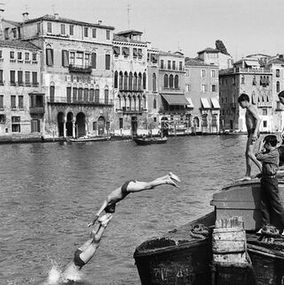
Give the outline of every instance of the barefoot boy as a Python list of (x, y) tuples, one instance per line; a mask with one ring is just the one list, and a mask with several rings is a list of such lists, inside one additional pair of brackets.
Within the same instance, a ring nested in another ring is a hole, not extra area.
[(112, 217), (113, 216), (109, 213), (104, 215), (99, 218), (99, 226), (97, 229), (93, 230), (91, 234), (91, 238), (75, 251), (74, 257), (73, 261), (69, 263), (63, 273), (63, 279), (67, 281), (68, 280), (74, 280), (79, 273), (83, 266), (87, 264), (95, 254), (96, 251), (99, 246), (100, 241), (104, 231), (106, 228)]
[(251, 104), (250, 105), (250, 100), (248, 95), (244, 93), (240, 95), (238, 99), (238, 103), (240, 104), (241, 108), (246, 109), (245, 120), (246, 118), (247, 136), (248, 136), (247, 140), (245, 156), (246, 156), (246, 170), (245, 177), (242, 179), (243, 181), (252, 179), (251, 178), (251, 174), (252, 162), (254, 162), (261, 172), (262, 168), (261, 163), (257, 160), (254, 154), (254, 149), (257, 139), (258, 141), (259, 135), (260, 118), (259, 116), (256, 107)]
[(93, 222), (88, 225), (89, 227), (95, 224), (96, 220), (99, 218), (100, 214), (104, 211), (107, 213), (114, 213), (115, 211), (116, 203), (124, 199), (128, 194), (152, 189), (158, 186), (168, 184), (178, 188), (177, 182), (181, 182), (178, 176), (170, 172), (169, 174), (158, 178), (150, 182), (144, 182), (132, 180), (126, 182), (120, 187), (116, 189), (109, 194), (94, 218)]
[(280, 200), (278, 186), (278, 180), (276, 176), (277, 171), (279, 167), (279, 152), (277, 148), (277, 137), (274, 135), (267, 135), (264, 139), (264, 147), (261, 151), (256, 154), (256, 158), (262, 163), (261, 184), (260, 195), (260, 208), (262, 215), (262, 227), (264, 227), (272, 222), (270, 217), (275, 216), (278, 220), (275, 225), (276, 226), (280, 225), (280, 230), (283, 230), (284, 222), (284, 213), (282, 205)]

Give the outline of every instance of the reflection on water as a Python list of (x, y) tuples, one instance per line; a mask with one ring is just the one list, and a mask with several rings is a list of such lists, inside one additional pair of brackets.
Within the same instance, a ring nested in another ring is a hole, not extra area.
[(38, 284), (46, 281), (55, 260), (61, 270), (72, 258), (76, 248), (89, 238), (89, 230), (87, 225), (92, 219), (107, 194), (126, 180), (133, 178), (140, 180), (150, 180), (171, 171), (179, 175), (182, 179), (181, 190), (166, 186), (129, 196), (117, 206), (117, 210), (102, 240), (101, 245), (95, 257), (83, 270), (82, 280), (88, 284), (108, 285), (113, 284), (139, 284), (139, 278), (134, 263), (133, 254), (135, 247), (146, 239), (163, 233), (212, 210), (209, 202), (213, 192), (244, 174), (244, 160), (245, 136), (206, 136), (202, 137), (192, 137), (170, 138), (166, 145), (138, 146), (130, 141), (76, 144), (44, 144), (0, 145), (0, 151), (2, 162), (0, 166), (1, 178), (0, 237), (1, 263), (0, 284)]

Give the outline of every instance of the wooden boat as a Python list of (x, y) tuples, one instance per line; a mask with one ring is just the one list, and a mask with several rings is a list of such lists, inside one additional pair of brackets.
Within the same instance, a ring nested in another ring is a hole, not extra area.
[(109, 136), (87, 136), (83, 137), (75, 138), (70, 138), (66, 139), (67, 141), (68, 142), (81, 143), (97, 141), (104, 141), (111, 140), (111, 137)]
[[(238, 182), (224, 188), (220, 191), (214, 194), (211, 203), (215, 208), (214, 212), (210, 213), (199, 219), (191, 222), (166, 234), (160, 238), (149, 240), (137, 247), (134, 256), (138, 270), (142, 285), (166, 285), (185, 284), (189, 285), (194, 284), (198, 285), (207, 284), (217, 285), (230, 284), (239, 284), (243, 285), (247, 284), (284, 284), (284, 239), (280, 237), (275, 238), (273, 242), (261, 241), (256, 232), (260, 227), (260, 201), (259, 197), (260, 183), (257, 178), (247, 182)], [(248, 263), (240, 263), (214, 264), (212, 249), (212, 234), (203, 239), (190, 237), (190, 232), (195, 225), (200, 223), (209, 228), (211, 234), (214, 229), (216, 220), (225, 219), (230, 219), (237, 216), (243, 218), (246, 240), (246, 251)], [(279, 190), (282, 202), (284, 205), (284, 180), (279, 179)]]
[(135, 137), (137, 138), (133, 138), (133, 139), (137, 145), (144, 145), (159, 144), (163, 144), (167, 142), (167, 137), (143, 137), (139, 138), (141, 137)]

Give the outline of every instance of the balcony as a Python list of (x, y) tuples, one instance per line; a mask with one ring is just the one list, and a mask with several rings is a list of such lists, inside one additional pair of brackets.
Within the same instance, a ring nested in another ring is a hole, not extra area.
[(43, 106), (41, 107), (30, 107), (30, 114), (33, 115), (43, 115), (45, 111)]
[(77, 105), (96, 106), (103, 106), (110, 107), (114, 105), (113, 101), (112, 99), (106, 100), (102, 98), (102, 99), (91, 101), (82, 99), (78, 100), (79, 99), (74, 100), (73, 98), (61, 97), (56, 97), (52, 99), (49, 97), (47, 97), (47, 102), (48, 104), (59, 105)]
[(272, 102), (259, 102), (258, 104), (257, 102), (257, 107), (260, 108), (272, 108)]
[(144, 108), (133, 109), (129, 107), (124, 107), (120, 108), (117, 108), (116, 111), (118, 113), (122, 113), (128, 115), (142, 115), (143, 112), (147, 112), (147, 110), (148, 109)]
[(91, 66), (83, 67), (84, 66), (69, 65), (69, 72), (72, 73), (79, 73), (90, 74), (92, 72), (92, 68)]

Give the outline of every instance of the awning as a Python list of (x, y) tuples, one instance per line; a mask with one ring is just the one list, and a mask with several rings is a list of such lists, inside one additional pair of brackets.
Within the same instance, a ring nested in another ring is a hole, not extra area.
[(209, 101), (208, 102), (207, 98), (201, 98), (201, 101), (203, 109), (210, 109), (211, 107)]
[(211, 101), (214, 109), (220, 109), (220, 105), (218, 99), (219, 98), (214, 97), (210, 99), (212, 100)]
[(154, 64), (155, 63), (158, 61), (158, 57), (157, 54), (151, 54), (151, 60)]
[(129, 48), (125, 47), (123, 47), (122, 50), (122, 54), (125, 56), (129, 56)]
[(138, 55), (138, 53), (137, 48), (133, 48), (133, 56), (137, 57)]
[(249, 67), (252, 67), (259, 68), (260, 66), (259, 62), (254, 60), (245, 60), (245, 64)]
[(187, 107), (190, 108), (194, 108), (194, 106), (191, 98), (186, 98), (186, 99), (188, 102)]
[(188, 105), (189, 103), (189, 102), (185, 97), (184, 95), (178, 94), (171, 94), (173, 95), (167, 94), (162, 94), (162, 97), (166, 100), (169, 105)]
[(113, 51), (115, 55), (119, 55), (120, 53), (120, 47), (116, 46), (114, 46), (113, 49)]

